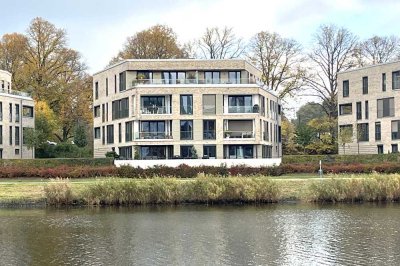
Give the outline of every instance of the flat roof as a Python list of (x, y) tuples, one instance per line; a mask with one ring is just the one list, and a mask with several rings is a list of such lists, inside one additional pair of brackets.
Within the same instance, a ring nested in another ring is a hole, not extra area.
[(396, 60), (396, 61), (387, 62), (383, 63), (375, 64), (362, 67), (351, 69), (344, 71), (339, 72), (338, 74), (342, 74), (351, 72), (363, 70), (371, 68), (378, 67), (386, 65), (395, 64), (399, 64), (400, 62), (400, 60)]

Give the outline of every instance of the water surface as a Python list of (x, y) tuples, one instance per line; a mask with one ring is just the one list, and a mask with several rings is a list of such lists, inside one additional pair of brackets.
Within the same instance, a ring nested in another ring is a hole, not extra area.
[(42, 209), (0, 209), (0, 265), (6, 265), (400, 265), (400, 204), (380, 205), (373, 204), (347, 205), (276, 204), (257, 206), (219, 206), (215, 207), (199, 206), (116, 208)]

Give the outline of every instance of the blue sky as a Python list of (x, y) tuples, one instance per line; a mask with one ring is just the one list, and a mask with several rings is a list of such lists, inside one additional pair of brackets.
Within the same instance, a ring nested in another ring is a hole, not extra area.
[(396, 0), (283, 0), (276, 1), (264, 0), (202, 0), (197, 1), (183, 0), (166, 1), (156, 0), (149, 1), (135, 0), (67, 0), (33, 0), (29, 1), (13, 0), (0, 0), (1, 11), (0, 20), (0, 35), (13, 32), (19, 32), (24, 33), (32, 19), (39, 16), (67, 31), (70, 47), (79, 51), (89, 67), (89, 72), (93, 73), (104, 68), (108, 62), (121, 48), (127, 37), (158, 23), (167, 24), (175, 30), (181, 43), (191, 40), (200, 36), (208, 26), (229, 26), (234, 28), (237, 35), (247, 39), (262, 30), (275, 31), (286, 37), (294, 38), (307, 47), (312, 41), (312, 35), (321, 23), (333, 23), (347, 28), (362, 38), (367, 38), (373, 35), (400, 35), (398, 25), (400, 10), (400, 1)]

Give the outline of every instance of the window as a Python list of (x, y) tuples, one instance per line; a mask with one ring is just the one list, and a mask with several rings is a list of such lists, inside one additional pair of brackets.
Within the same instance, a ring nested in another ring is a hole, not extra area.
[(254, 158), (253, 157), (253, 146), (251, 145), (228, 145), (228, 154), (225, 155), (226, 158), (231, 159)]
[(385, 92), (386, 90), (386, 73), (382, 73), (382, 91)]
[(95, 96), (96, 101), (97, 100), (99, 96), (99, 91), (98, 82), (95, 82), (95, 94), (94, 92)]
[(245, 96), (241, 95), (239, 96), (228, 96), (228, 112), (231, 113), (253, 113), (252, 96), (250, 95)]
[(94, 117), (100, 117), (100, 106), (95, 106), (94, 109)]
[(15, 155), (19, 155), (20, 153), (20, 149), (15, 149)]
[(357, 137), (358, 141), (369, 141), (369, 124), (367, 123), (363, 123), (361, 124), (357, 124)]
[(391, 145), (392, 147), (392, 153), (398, 153), (399, 152), (398, 149), (398, 144), (393, 144)]
[(204, 145), (203, 148), (203, 158), (214, 158), (215, 160), (216, 156), (216, 145)]
[(20, 130), (19, 126), (16, 126), (15, 129), (15, 133), (14, 131), (15, 135), (15, 144), (16, 146), (20, 145)]
[(170, 107), (166, 108), (165, 103), (165, 96), (141, 96), (141, 110), (143, 114), (163, 114), (170, 113)]
[(15, 122), (19, 122), (20, 118), (20, 106), (19, 104), (15, 104), (15, 110), (16, 114), (15, 118)]
[(377, 145), (377, 153), (379, 154), (383, 154), (384, 153), (384, 149), (383, 145)]
[(343, 97), (349, 97), (349, 80), (345, 80), (344, 82), (343, 80)]
[(100, 139), (101, 137), (100, 127), (96, 127), (95, 129), (94, 127), (94, 138), (96, 139)]
[(114, 142), (114, 126), (112, 125), (108, 125), (107, 128), (107, 144), (113, 144)]
[(395, 140), (400, 139), (400, 120), (395, 120), (397, 121), (392, 121), (391, 124), (391, 130), (392, 140)]
[(2, 102), (0, 102), (0, 121), (4, 120), (3, 119), (3, 113)]
[(193, 156), (193, 146), (191, 145), (181, 145), (180, 147), (181, 157), (184, 158), (192, 158)]
[(140, 153), (141, 159), (165, 159), (166, 157), (166, 147), (164, 146), (141, 146), (140, 149)]
[(228, 72), (228, 83), (233, 84), (240, 84), (241, 82), (241, 72), (239, 71), (232, 71)]
[(362, 111), (361, 102), (357, 102), (356, 105), (356, 118), (357, 120), (361, 120), (362, 118)]
[(365, 119), (369, 119), (369, 105), (368, 101), (365, 101)]
[(260, 95), (261, 99), (261, 115), (264, 116), (265, 116), (265, 97)]
[(113, 120), (123, 118), (129, 117), (129, 97), (114, 101), (112, 103), (112, 118)]
[(216, 95), (214, 94), (204, 94), (203, 97), (203, 114), (216, 114)]
[(400, 71), (394, 71), (396, 72), (392, 72), (392, 88), (393, 90), (397, 90), (400, 89)]
[(9, 107), (9, 121), (12, 122), (12, 115), (13, 117), (12, 109), (12, 105), (10, 102)]
[(215, 123), (216, 125), (216, 120), (203, 120), (203, 139), (215, 139), (216, 137), (216, 130)]
[(114, 92), (117, 93), (117, 77), (118, 76), (114, 75)]
[(105, 82), (106, 84), (106, 96), (108, 96), (108, 84), (109, 86), (108, 82), (108, 78), (107, 77)]
[(368, 77), (363, 77), (362, 80), (362, 88), (363, 94), (368, 94)]
[(153, 77), (152, 72), (148, 71), (137, 71), (136, 79), (137, 83), (142, 84), (150, 84), (152, 83), (152, 79)]
[(102, 129), (102, 144), (105, 145), (105, 126), (103, 126)]
[(193, 96), (191, 95), (180, 95), (180, 114), (185, 114), (189, 115), (193, 114)]
[(165, 139), (166, 137), (166, 128), (165, 121), (142, 121), (140, 124), (140, 138), (143, 139)]
[(278, 142), (281, 143), (282, 141), (281, 130), (281, 126), (278, 126)]
[(120, 122), (118, 125), (118, 140), (120, 144), (122, 141), (122, 125)]
[(378, 99), (377, 102), (377, 116), (378, 118), (387, 117), (392, 117), (395, 115), (394, 112), (394, 98), (386, 98), (382, 99)]
[(133, 139), (133, 121), (130, 121), (125, 123), (125, 142), (132, 141)]
[(181, 120), (180, 123), (180, 139), (183, 140), (192, 140), (193, 138), (193, 120)]
[(205, 82), (207, 84), (219, 84), (220, 82), (220, 72), (213, 72), (207, 71), (209, 72), (204, 72)]
[(349, 104), (340, 104), (339, 107), (339, 115), (351, 115), (352, 113), (352, 103), (347, 103)]
[(125, 159), (132, 159), (132, 146), (128, 146), (126, 147), (119, 147), (119, 154), (120, 158)]
[(377, 141), (381, 140), (381, 124), (380, 122), (376, 122), (375, 125), (375, 140)]
[(186, 73), (184, 72), (163, 72), (162, 74), (163, 80), (163, 84), (184, 84), (185, 82)]
[(12, 126), (9, 126), (9, 145), (12, 145), (13, 141), (12, 140), (13, 136), (12, 131)]
[(4, 126), (0, 125), (0, 145), (3, 144), (3, 127)]
[(34, 108), (31, 106), (23, 106), (22, 111), (23, 118), (24, 117), (29, 117), (33, 118), (34, 114)]
[(119, 91), (121, 92), (126, 90), (126, 71), (119, 73)]

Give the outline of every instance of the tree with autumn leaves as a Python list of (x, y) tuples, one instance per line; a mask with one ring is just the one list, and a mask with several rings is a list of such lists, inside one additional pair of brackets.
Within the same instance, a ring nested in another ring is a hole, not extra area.
[(24, 35), (19, 33), (5, 34), (0, 41), (0, 68), (9, 71), (12, 75), (13, 89), (31, 93), (35, 101), (36, 121), (36, 134), (30, 134), (32, 146), (39, 147), (48, 140), (55, 140), (59, 142), (65, 142), (72, 140), (75, 128), (78, 123), (92, 123), (91, 107), (92, 97), (92, 77), (86, 72), (87, 68), (83, 62), (80, 53), (67, 46), (67, 35), (66, 31), (41, 18), (33, 19)]

